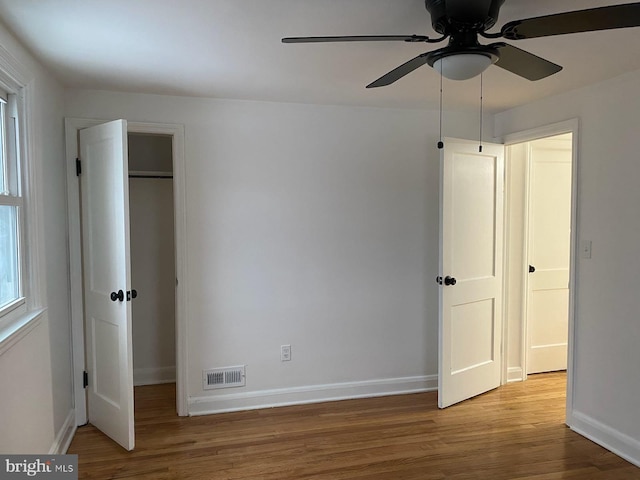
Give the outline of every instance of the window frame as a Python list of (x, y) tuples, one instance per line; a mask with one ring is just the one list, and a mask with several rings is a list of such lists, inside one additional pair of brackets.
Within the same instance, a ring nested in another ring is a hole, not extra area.
[[(0, 206), (16, 207), (16, 247), (18, 286), (18, 296), (8, 303), (0, 307), (0, 329), (7, 326), (18, 318), (26, 313), (25, 272), (25, 224), (23, 186), (20, 152), (21, 141), (19, 124), (20, 120), (17, 95), (10, 93), (5, 95), (3, 91), (0, 95), (0, 160), (3, 173), (3, 185), (0, 185)], [(14, 122), (14, 128), (10, 130), (10, 121)], [(12, 141), (9, 136), (10, 132), (15, 137)], [(10, 141), (15, 143), (10, 147)]]
[(43, 295), (45, 291), (44, 238), (42, 207), (42, 165), (38, 160), (42, 158), (42, 147), (34, 139), (33, 134), (36, 130), (34, 122), (34, 113), (35, 82), (34, 73), (0, 44), (0, 89), (11, 95), (14, 109), (11, 113), (16, 116), (15, 128), (16, 132), (15, 151), (19, 159), (17, 164), (15, 188), (19, 196), (5, 196), (4, 202), (18, 202), (19, 210), (18, 218), (19, 224), (19, 260), (21, 296), (13, 302), (6, 305), (0, 310), (0, 355), (40, 323), (46, 311)]

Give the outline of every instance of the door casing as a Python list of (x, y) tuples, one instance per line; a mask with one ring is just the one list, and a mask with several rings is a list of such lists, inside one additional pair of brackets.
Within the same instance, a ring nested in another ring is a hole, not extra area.
[[(65, 129), (67, 180), (67, 200), (69, 239), (69, 261), (70, 275), (73, 370), (73, 384), (76, 425), (87, 424), (86, 394), (83, 385), (83, 373), (85, 369), (85, 355), (82, 257), (81, 250), (80, 197), (79, 182), (76, 173), (76, 160), (78, 156), (78, 130), (110, 121), (106, 120), (75, 118), (65, 118)], [(185, 283), (187, 278), (186, 265), (186, 202), (184, 148), (184, 125), (136, 122), (128, 122), (128, 133), (162, 134), (172, 136), (173, 150), (175, 233), (176, 301), (176, 408), (179, 416), (188, 416), (187, 399), (187, 365), (186, 330), (187, 304)]]

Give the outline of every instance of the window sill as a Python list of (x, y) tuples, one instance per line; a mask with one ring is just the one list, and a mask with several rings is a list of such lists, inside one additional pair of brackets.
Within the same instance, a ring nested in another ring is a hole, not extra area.
[(3, 306), (2, 310), (0, 310), (0, 319), (1, 317), (0, 326), (3, 323), (10, 324), (8, 323), (13, 323), (11, 319), (7, 323), (4, 318), (9, 318), (9, 319), (17, 314), (20, 318), (26, 311), (26, 305), (23, 309), (23, 313), (18, 310), (25, 305), (25, 297), (20, 297), (13, 301)]
[(37, 326), (39, 325), (46, 309), (43, 308), (30, 311), (21, 316), (9, 325), (1, 329), (0, 330), (0, 356), (2, 355), (23, 338)]

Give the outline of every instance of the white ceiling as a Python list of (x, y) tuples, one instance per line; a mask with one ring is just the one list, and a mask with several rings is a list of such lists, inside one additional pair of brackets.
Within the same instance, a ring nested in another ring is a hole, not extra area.
[[(283, 36), (422, 34), (435, 36), (423, 0), (0, 0), (0, 18), (67, 87), (225, 98), (409, 108), (438, 106), (440, 76), (426, 65), (389, 87), (365, 89), (367, 84), (418, 54), (444, 45), (408, 44), (404, 42), (286, 45), (279, 42)], [(640, 28), (614, 30), (511, 42), (517, 46), (564, 66), (559, 74), (533, 83), (496, 67), (491, 67), (484, 76), (484, 107), (494, 111), (506, 109), (539, 98), (601, 81), (640, 68)], [(632, 2), (611, 0), (506, 0), (495, 29), (510, 20), (585, 8)], [(476, 109), (479, 101), (479, 82), (477, 78), (463, 82), (445, 81), (445, 108)]]

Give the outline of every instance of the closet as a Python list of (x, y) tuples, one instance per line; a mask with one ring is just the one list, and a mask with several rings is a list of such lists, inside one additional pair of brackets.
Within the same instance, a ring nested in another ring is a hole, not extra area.
[(129, 172), (130, 245), (132, 286), (138, 294), (132, 305), (134, 386), (175, 382), (175, 280), (174, 210), (172, 159), (172, 137), (166, 135), (128, 134)]

